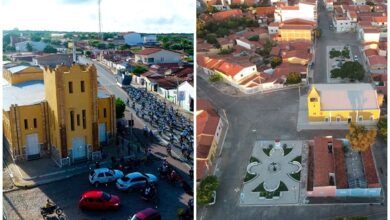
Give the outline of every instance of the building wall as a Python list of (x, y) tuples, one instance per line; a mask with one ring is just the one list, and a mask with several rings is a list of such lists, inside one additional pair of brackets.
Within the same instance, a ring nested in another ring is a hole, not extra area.
[[(60, 66), (54, 70), (45, 69), (44, 75), (45, 81), (45, 93), (49, 108), (49, 115), (52, 126), (51, 133), (52, 139), (52, 143), (61, 153), (61, 157), (68, 157), (72, 148), (72, 142), (73, 138), (84, 137), (86, 145), (91, 145), (95, 150), (98, 149), (97, 124), (98, 120), (97, 115), (97, 85), (96, 70), (94, 66), (90, 66), (84, 70), (78, 65), (73, 65), (70, 69), (64, 66)], [(74, 128), (71, 127), (71, 110), (74, 115)], [(69, 92), (69, 82), (73, 83), (73, 93)], [(84, 126), (82, 112), (85, 109), (85, 129)], [(81, 81), (84, 81), (84, 92), (81, 91)], [(80, 117), (80, 123), (77, 123), (77, 117)]]
[(125, 35), (124, 36), (124, 40), (126, 44), (132, 46), (142, 44), (142, 39), (140, 34), (138, 33), (130, 33)]
[[(98, 101), (98, 123), (104, 123), (106, 126), (106, 135), (109, 137), (113, 137), (115, 134), (116, 125), (115, 106), (115, 99), (114, 95), (106, 98), (98, 98), (97, 103)], [(106, 113), (106, 115), (104, 115), (104, 110)]]
[(294, 19), (302, 19), (304, 20), (316, 22), (317, 21), (315, 15), (316, 17), (315, 8), (316, 8), (314, 5), (299, 3), (299, 9), (297, 10), (280, 10), (280, 16), (276, 11), (274, 15), (275, 19), (276, 22), (280, 22), (289, 20)]
[(279, 33), (281, 37), (281, 41), (285, 41), (302, 40), (306, 40), (311, 41), (312, 39), (312, 31), (310, 30), (302, 30), (284, 29), (279, 29)]
[(275, 26), (268, 26), (268, 33), (270, 34), (274, 34), (278, 33), (279, 27)]
[(350, 20), (339, 20), (333, 19), (333, 24), (336, 28), (336, 32), (348, 32), (352, 30), (352, 25)]
[(157, 38), (156, 35), (147, 35), (143, 37), (143, 43), (153, 43), (157, 42)]
[(362, 121), (378, 121), (380, 114), (380, 109), (364, 110), (358, 110), (360, 111), (352, 110), (341, 110), (323, 111), (321, 108), (321, 98), (316, 90), (311, 89), (308, 95), (308, 100), (307, 98), (308, 106), (308, 118), (310, 122), (325, 122), (327, 117), (329, 122), (337, 122), (337, 118), (340, 118), (340, 122), (347, 122), (350, 117), (352, 122), (360, 122), (359, 117), (362, 117)]
[(251, 45), (250, 44), (240, 40), (241, 39), (238, 39), (236, 40), (237, 44), (238, 45), (245, 48), (249, 50), (251, 49)]
[(366, 42), (379, 42), (380, 37), (380, 33), (363, 33), (363, 41)]
[(308, 198), (309, 197), (335, 197), (336, 195), (336, 186), (322, 186), (320, 187), (313, 187), (313, 191), (307, 191)]
[(9, 111), (3, 111), (3, 129), (4, 137), (7, 139), (12, 157), (15, 159), (23, 157), (24, 158), (26, 153), (27, 135), (33, 134), (37, 134), (38, 138), (38, 142), (42, 148), (44, 146), (48, 143), (47, 142), (46, 128), (45, 103), (36, 104), (23, 106), (12, 105)]
[(239, 81), (257, 72), (257, 69), (255, 65), (253, 66), (247, 67), (243, 69), (233, 77), (234, 80), (238, 82)]
[(376, 197), (380, 197), (381, 195), (381, 188), (353, 188), (351, 189), (336, 189), (336, 197)]
[(296, 57), (290, 57), (286, 59), (283, 59), (284, 63), (286, 60), (288, 63), (295, 64), (307, 65), (309, 61), (308, 59), (304, 59)]
[[(145, 64), (150, 64), (169, 63), (179, 63), (181, 55), (177, 53), (172, 52), (163, 50), (152, 54), (146, 55), (137, 55), (136, 53), (135, 58), (136, 62), (138, 62), (140, 61)], [(153, 62), (149, 61), (150, 58), (153, 58), (154, 60)]]
[(9, 70), (5, 69), (3, 71), (3, 77), (12, 85), (24, 82), (34, 80), (43, 80), (43, 71), (38, 69), (34, 67), (29, 67), (17, 73), (12, 74)]
[(194, 103), (195, 101), (195, 92), (194, 87), (187, 82), (185, 82), (181, 84), (178, 89), (180, 94), (181, 90), (182, 91), (185, 93), (184, 100), (182, 100), (179, 102), (181, 107), (186, 110), (189, 111), (190, 111), (190, 103), (191, 97)]

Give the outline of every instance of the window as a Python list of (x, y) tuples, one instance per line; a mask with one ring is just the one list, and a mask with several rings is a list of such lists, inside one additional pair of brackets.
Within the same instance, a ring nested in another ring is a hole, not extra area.
[(24, 125), (25, 129), (28, 129), (28, 120), (26, 118), (24, 121)]
[(327, 116), (325, 119), (325, 122), (329, 122), (329, 118)]
[(33, 122), (34, 128), (37, 128), (37, 119), (35, 118), (34, 117)]
[(317, 98), (310, 98), (310, 102), (317, 102)]
[(340, 122), (341, 120), (340, 116), (339, 118), (338, 116), (336, 119), (337, 122)]
[(103, 109), (103, 115), (105, 119), (106, 117), (106, 108)]
[(100, 175), (99, 173), (97, 177), (99, 178), (103, 178), (104, 177), (104, 173), (100, 173)]
[(351, 123), (352, 122), (352, 118), (350, 117), (348, 117), (348, 123)]
[(81, 115), (77, 114), (77, 126), (80, 126), (80, 116)]
[(373, 121), (374, 119), (374, 117), (372, 116), (370, 116), (370, 120)]
[(73, 93), (73, 84), (70, 80), (68, 83), (69, 91), (70, 94)]
[(83, 129), (86, 129), (86, 110), (82, 110), (82, 117)]
[(74, 112), (72, 111), (70, 111), (70, 118), (71, 130), (74, 131), (75, 130), (74, 123)]
[(85, 92), (85, 86), (84, 81), (81, 81), (80, 84), (81, 88), (81, 92)]
[(363, 121), (363, 116), (359, 116), (359, 121)]

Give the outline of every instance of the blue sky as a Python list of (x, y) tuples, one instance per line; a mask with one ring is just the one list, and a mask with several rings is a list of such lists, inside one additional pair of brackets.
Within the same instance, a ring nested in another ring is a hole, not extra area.
[[(195, 0), (102, 0), (101, 6), (102, 20), (102, 32), (119, 32), (132, 31), (150, 33), (193, 33), (195, 24)], [(98, 0), (2, 0), (1, 19), (3, 29), (9, 29), (18, 28), (21, 30), (43, 30), (66, 31), (83, 31), (96, 32), (99, 30), (98, 19)]]

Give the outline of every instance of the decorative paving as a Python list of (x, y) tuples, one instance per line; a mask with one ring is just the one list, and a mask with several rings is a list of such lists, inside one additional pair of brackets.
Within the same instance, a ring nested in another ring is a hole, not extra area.
[(240, 202), (241, 205), (261, 205), (294, 204), (299, 203), (301, 173), (302, 169), (301, 160), (303, 141), (258, 141), (255, 144), (250, 161), (248, 161), (247, 172), (241, 193)]

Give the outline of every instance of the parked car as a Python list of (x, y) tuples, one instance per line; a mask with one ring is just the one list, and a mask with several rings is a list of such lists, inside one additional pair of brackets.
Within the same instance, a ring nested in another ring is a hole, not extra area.
[(124, 176), (123, 172), (119, 170), (113, 170), (106, 168), (99, 168), (94, 170), (89, 173), (89, 179), (90, 183), (97, 186), (102, 183), (106, 183), (115, 181), (120, 178)]
[(91, 191), (88, 191), (82, 194), (82, 195), (79, 202), (79, 207), (80, 209), (99, 210), (106, 210), (111, 209), (115, 210), (119, 209), (120, 205), (120, 199), (118, 196), (107, 193), (103, 191), (95, 190)]
[(116, 187), (121, 190), (129, 190), (135, 188), (140, 188), (145, 187), (146, 183), (147, 182), (151, 183), (155, 183), (159, 180), (158, 179), (155, 175), (151, 174), (147, 174), (139, 172), (132, 172), (134, 173), (130, 173), (123, 177), (118, 179), (116, 183)]
[(358, 61), (358, 56), (356, 54), (354, 57), (354, 61)]
[(148, 208), (146, 209), (145, 209), (136, 213), (136, 214), (129, 218), (129, 220), (160, 220), (162, 219), (160, 213), (156, 210), (152, 208)]

